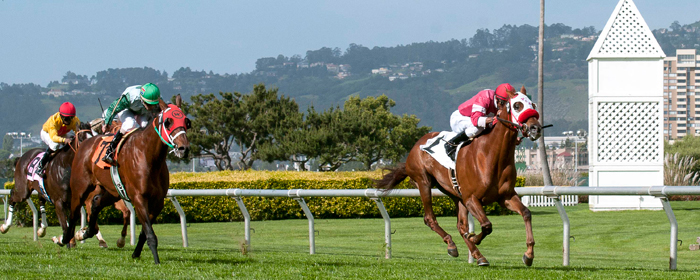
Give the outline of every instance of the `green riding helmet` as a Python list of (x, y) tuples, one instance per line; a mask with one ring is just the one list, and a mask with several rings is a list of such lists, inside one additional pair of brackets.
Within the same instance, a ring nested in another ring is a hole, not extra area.
[(146, 103), (151, 105), (160, 103), (159, 102), (160, 96), (160, 91), (158, 87), (154, 84), (150, 83), (147, 83), (141, 87), (141, 92), (140, 96), (142, 100)]

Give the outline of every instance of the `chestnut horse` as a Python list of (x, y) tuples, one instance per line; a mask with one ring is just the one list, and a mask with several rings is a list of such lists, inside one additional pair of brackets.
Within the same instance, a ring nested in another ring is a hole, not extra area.
[[(55, 152), (55, 156), (47, 164), (45, 170), (44, 183), (45, 189), (55, 206), (55, 210), (57, 217), (65, 235), (67, 228), (67, 212), (70, 208), (70, 188), (69, 184), (71, 168), (71, 164), (75, 155), (75, 150), (81, 142), (92, 136), (92, 132), (85, 123), (80, 123), (78, 132), (69, 145), (64, 146)], [(16, 160), (14, 176), (15, 186), (11, 191), (10, 198), (9, 219), (0, 228), (0, 232), (4, 234), (8, 231), (12, 223), (12, 213), (15, 205), (26, 200), (30, 197), (33, 190), (37, 191), (39, 200), (42, 221), (37, 233), (40, 237), (45, 236), (47, 224), (46, 219), (45, 204), (47, 199), (43, 194), (38, 182), (27, 180), (27, 168), (31, 161), (39, 154), (46, 150), (42, 148), (34, 148), (24, 153), (21, 157)]]
[[(164, 207), (164, 202), (169, 186), (169, 175), (166, 159), (169, 147), (173, 147), (175, 155), (181, 158), (186, 156), (189, 149), (189, 143), (186, 134), (190, 122), (179, 108), (182, 99), (177, 95), (176, 105), (168, 105), (161, 99), (158, 105), (161, 113), (144, 128), (140, 128), (125, 138), (117, 159), (120, 176), (127, 194), (143, 227), (131, 258), (139, 258), (146, 240), (153, 255), (155, 264), (160, 264), (157, 248), (158, 241), (151, 225)], [(72, 165), (71, 184), (72, 193), (70, 233), (64, 237), (64, 243), (72, 237), (76, 222), (80, 214), (80, 207), (84, 205), (89, 194), (97, 188), (102, 190), (93, 198), (88, 228), (76, 233), (76, 240), (82, 240), (94, 236), (99, 230), (96, 222), (98, 213), (106, 206), (113, 204), (121, 198), (111, 178), (109, 170), (98, 167), (92, 160), (92, 155), (98, 147), (100, 137), (94, 137), (85, 141), (78, 150)]]
[[(511, 101), (520, 93), (508, 92), (510, 100), (504, 101), (496, 99), (498, 108), (498, 121), (492, 129), (475, 138), (472, 143), (461, 148), (457, 154), (456, 175), (459, 186), (459, 191), (452, 187), (451, 177), (448, 170), (427, 153), (420, 150), (420, 145), (425, 144), (428, 139), (435, 137), (439, 133), (435, 132), (424, 135), (412, 148), (405, 163), (393, 169), (381, 179), (376, 181), (377, 187), (390, 190), (408, 177), (419, 190), (424, 207), (424, 223), (440, 235), (448, 246), (448, 254), (454, 257), (458, 256), (457, 248), (450, 235), (439, 226), (432, 208), (432, 200), (431, 187), (435, 186), (452, 199), (456, 204), (458, 216), (458, 229), (473, 256), (480, 266), (489, 266), (488, 262), (476, 247), (492, 230), (492, 226), (481, 206), (497, 202), (502, 206), (521, 214), (525, 222), (527, 238), (526, 242), (527, 248), (522, 260), (528, 267), (532, 264), (534, 257), (534, 240), (532, 232), (530, 211), (521, 202), (514, 189), (516, 181), (515, 148), (519, 143), (518, 132), (534, 141), (540, 137), (542, 128), (538, 121), (538, 116), (531, 111), (526, 114), (521, 114), (528, 110), (535, 110), (525, 95), (526, 90), (523, 86), (520, 102)], [(477, 235), (469, 234), (467, 216), (469, 212), (481, 223), (481, 232)], [(517, 121), (519, 115), (527, 118)]]

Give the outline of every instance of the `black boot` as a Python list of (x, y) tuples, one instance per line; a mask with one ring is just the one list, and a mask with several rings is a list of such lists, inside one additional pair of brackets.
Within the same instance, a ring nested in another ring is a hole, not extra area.
[(116, 163), (114, 159), (115, 155), (116, 148), (122, 137), (122, 133), (119, 131), (114, 135), (113, 139), (110, 143), (105, 154), (105, 155), (102, 160), (108, 164), (113, 165), (117, 164)]
[(468, 140), (469, 138), (464, 132), (460, 132), (462, 133), (459, 133), (451, 139), (447, 140), (445, 144), (445, 149), (448, 156), (454, 161), (455, 159), (455, 152), (458, 145), (464, 141)]
[(47, 148), (45, 152), (45, 154), (42, 158), (39, 164), (35, 173), (36, 174), (41, 174), (43, 173), (46, 166), (53, 156), (53, 150), (52, 150), (49, 148)]

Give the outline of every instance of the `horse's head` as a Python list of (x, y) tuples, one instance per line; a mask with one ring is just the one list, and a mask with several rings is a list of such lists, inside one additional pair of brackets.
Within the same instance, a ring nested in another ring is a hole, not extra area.
[(509, 100), (503, 100), (496, 97), (497, 106), (500, 112), (499, 117), (505, 120), (509, 120), (516, 127), (520, 130), (524, 137), (527, 137), (533, 141), (538, 139), (541, 136), (542, 128), (538, 120), (539, 118), (539, 114), (536, 110), (536, 104), (533, 103), (526, 94), (526, 90), (523, 85), (520, 92), (511, 91), (507, 91), (509, 96)]
[(189, 147), (190, 145), (185, 132), (191, 127), (191, 122), (180, 109), (182, 99), (178, 94), (175, 104), (167, 104), (161, 99), (159, 104), (161, 111), (158, 117), (158, 121), (156, 129), (162, 141), (167, 145), (172, 148), (176, 156), (180, 158), (186, 157), (189, 151)]

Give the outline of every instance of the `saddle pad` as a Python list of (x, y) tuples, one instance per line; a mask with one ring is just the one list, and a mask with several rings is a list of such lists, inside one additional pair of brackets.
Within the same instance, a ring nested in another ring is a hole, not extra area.
[[(94, 164), (103, 169), (107, 169), (112, 166), (101, 159), (106, 155), (107, 148), (110, 144), (114, 136), (111, 135), (101, 137), (98, 141), (97, 148), (93, 153), (92, 160)], [(114, 157), (116, 161), (116, 152)]]
[(42, 175), (40, 174), (34, 174), (37, 170), (38, 166), (42, 159), (45, 155), (45, 152), (40, 152), (42, 153), (37, 154), (30, 162), (27, 167), (27, 178), (29, 181), (33, 181), (42, 180)]
[(45, 188), (44, 182), (42, 174), (38, 174), (36, 173), (38, 166), (42, 159), (46, 154), (45, 152), (41, 152), (36, 156), (32, 159), (27, 167), (27, 179), (30, 181), (36, 181), (39, 185), (41, 194), (51, 203), (53, 203)]
[[(106, 154), (107, 148), (112, 141), (115, 136), (111, 134), (102, 137), (99, 141), (97, 148), (93, 153), (92, 160), (94, 164), (103, 169), (111, 168), (111, 165), (103, 161), (104, 155)], [(117, 160), (119, 152), (120, 152), (122, 145), (125, 141), (133, 132), (137, 131), (137, 129), (132, 129), (122, 136), (121, 140), (118, 144), (115, 151), (114, 156), (115, 161)]]
[(451, 131), (442, 131), (436, 136), (427, 140), (425, 144), (420, 146), (421, 150), (426, 152), (430, 155), (443, 166), (450, 169), (455, 169), (455, 163), (446, 153), (444, 145), (446, 141), (453, 138), (457, 134)]

